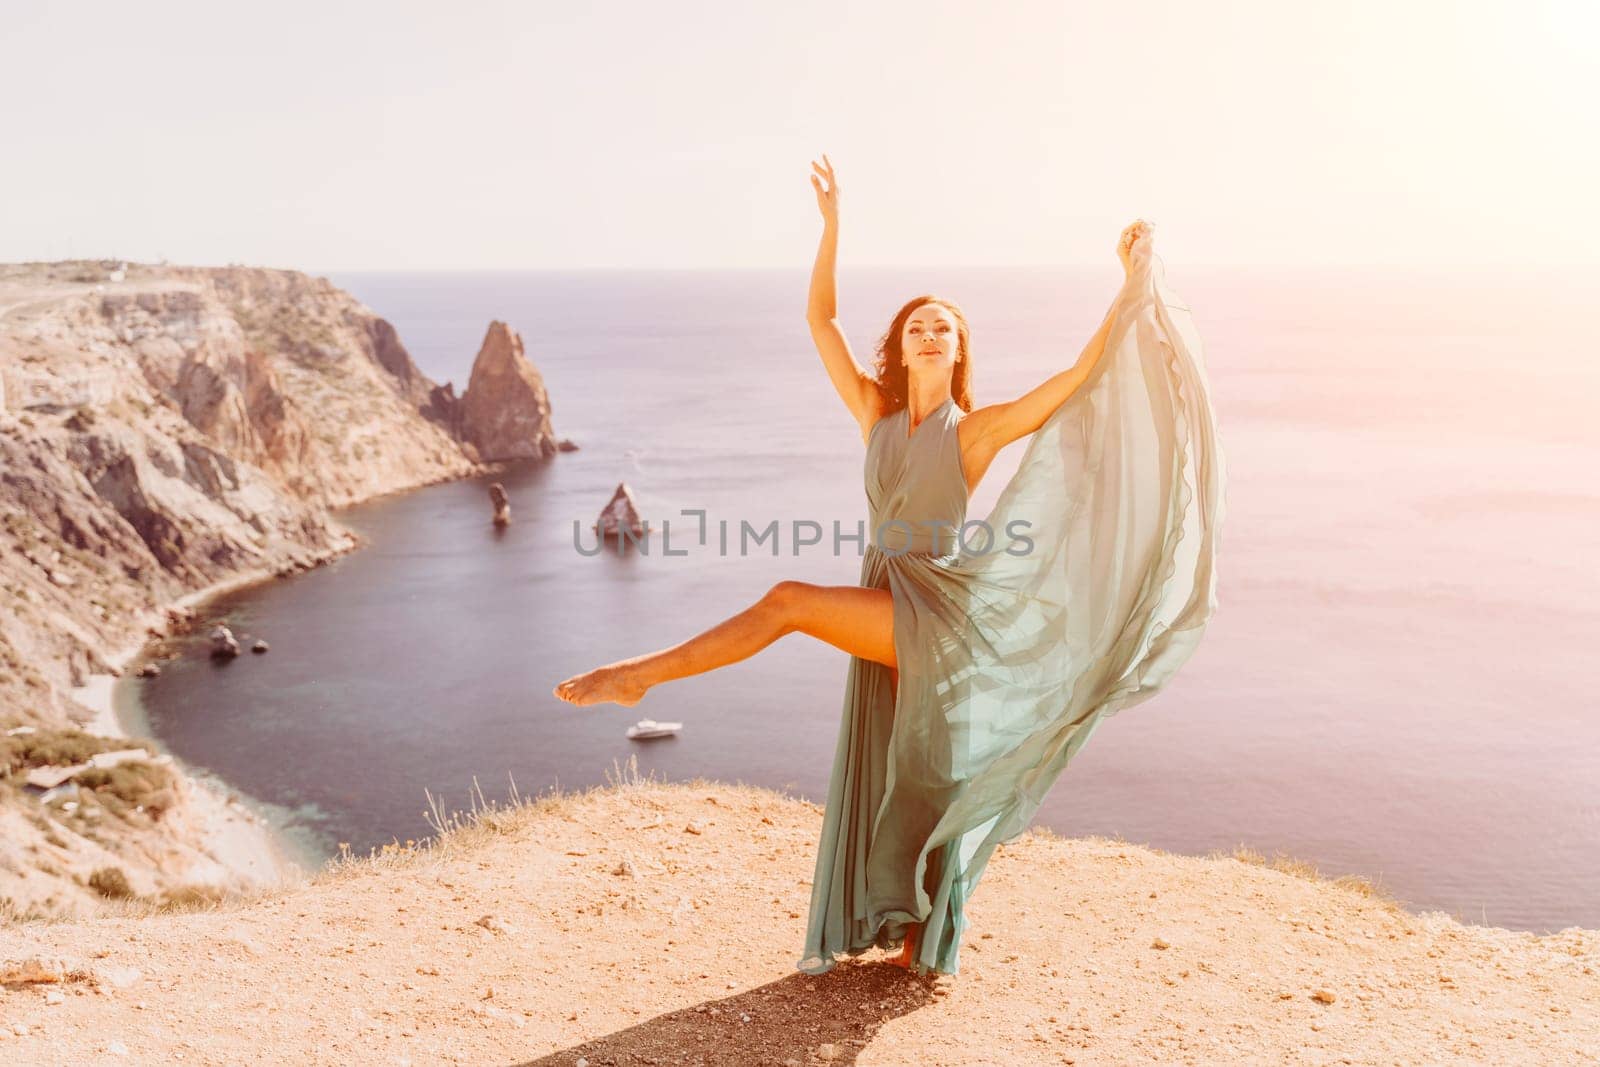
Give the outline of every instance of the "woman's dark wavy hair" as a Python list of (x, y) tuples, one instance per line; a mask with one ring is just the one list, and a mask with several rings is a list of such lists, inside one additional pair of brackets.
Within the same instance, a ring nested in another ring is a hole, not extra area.
[(876, 346), (876, 384), (882, 401), (884, 414), (890, 414), (908, 406), (908, 369), (902, 362), (901, 334), (911, 314), (921, 307), (930, 304), (938, 305), (948, 311), (957, 323), (958, 341), (958, 360), (953, 368), (951, 389), (953, 401), (965, 412), (972, 411), (970, 333), (967, 321), (959, 306), (948, 300), (925, 294), (911, 299), (896, 314), (888, 329)]

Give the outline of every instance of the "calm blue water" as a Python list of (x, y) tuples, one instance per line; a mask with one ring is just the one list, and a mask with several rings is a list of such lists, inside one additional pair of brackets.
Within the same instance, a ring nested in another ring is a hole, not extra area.
[[(1373, 878), (1413, 906), (1521, 929), (1600, 924), (1600, 743), (1591, 650), (1600, 635), (1598, 439), (1585, 420), (1600, 385), (1594, 335), (1576, 333), (1591, 280), (1192, 270), (1168, 279), (1193, 306), (1205, 342), (1231, 475), (1217, 617), (1201, 650), (1165, 694), (1108, 722), (1063, 776), (1038, 820), (1064, 834), (1101, 833), (1193, 855), (1242, 844)], [(740, 610), (781, 578), (853, 585), (860, 563), (855, 546), (747, 555), (717, 553), (716, 522), (854, 524), (865, 516), (859, 433), (828, 384), (804, 326), (805, 272), (337, 275), (333, 278), (394, 323), (425, 373), (461, 388), (490, 318), (519, 330), (551, 393), (556, 430), (582, 449), (504, 475), (516, 522), (501, 535), (490, 527), (485, 478), (383, 499), (341, 513), (372, 545), (324, 569), (222, 598), (208, 610), (273, 652), (218, 667), (196, 652), (125, 688), (165, 746), (273, 808), (316, 857), (428, 835), (426, 790), (448, 811), (467, 809), (474, 778), (489, 799), (597, 784), (631, 754), (660, 778), (741, 780), (823, 799), (839, 721), (846, 658), (797, 634), (738, 666), (657, 688), (638, 708), (569, 708), (549, 695), (553, 683), (586, 667), (677, 642)], [(863, 363), (896, 306), (923, 290), (958, 299), (973, 322), (978, 403), (1010, 398), (1075, 359), (1117, 286), (1113, 266), (1104, 271), (974, 270), (846, 272), (841, 310)], [(624, 480), (688, 556), (580, 556), (571, 540)], [(685, 722), (679, 739), (629, 743), (623, 729), (644, 716)], [(969, 512), (984, 516), (1020, 455), (1020, 444), (994, 464)], [(680, 508), (705, 508), (714, 531), (708, 548), (694, 544)]]

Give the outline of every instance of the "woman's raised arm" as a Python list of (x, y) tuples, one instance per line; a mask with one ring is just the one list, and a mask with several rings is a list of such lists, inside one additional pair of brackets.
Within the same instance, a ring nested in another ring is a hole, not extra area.
[(838, 187), (831, 164), (824, 153), (822, 166), (814, 162), (811, 178), (824, 225), (811, 280), (806, 317), (812, 337), (834, 387), (860, 426), (864, 441), (880, 414), (879, 395), (875, 381), (855, 359), (838, 321), (835, 276), (839, 215)]
[(1058, 373), (1014, 401), (999, 403), (975, 410), (962, 421), (960, 432), (965, 466), (969, 474), (970, 490), (1000, 450), (1014, 441), (1039, 429), (1047, 419), (1089, 379), (1105, 352), (1110, 330), (1132, 284), (1148, 284), (1148, 265), (1151, 252), (1151, 226), (1143, 220), (1137, 220), (1123, 230), (1117, 252), (1125, 270), (1124, 284), (1095, 334), (1091, 337), (1073, 366)]

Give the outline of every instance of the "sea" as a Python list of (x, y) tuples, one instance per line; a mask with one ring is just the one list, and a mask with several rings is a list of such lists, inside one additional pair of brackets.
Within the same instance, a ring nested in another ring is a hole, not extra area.
[[(1229, 477), (1219, 559), (1218, 610), (1198, 651), (1163, 693), (1106, 721), (1057, 782), (1034, 822), (1064, 835), (1101, 835), (1192, 856), (1247, 850), (1309, 862), (1324, 876), (1362, 875), (1411, 909), (1538, 933), (1600, 922), (1600, 420), (1600, 337), (1588, 308), (1600, 276), (1564, 270), (1168, 266), (1165, 281), (1191, 309), (1202, 341)], [(729, 668), (657, 687), (637, 707), (571, 707), (551, 695), (557, 681), (598, 664), (676, 644), (744, 608), (781, 579), (852, 586), (860, 575), (860, 546), (831, 538), (866, 518), (861, 434), (830, 385), (804, 325), (805, 270), (443, 273), (334, 273), (330, 277), (392, 323), (424, 373), (461, 391), (491, 319), (515, 328), (548, 387), (555, 431), (579, 450), (484, 477), (388, 496), (338, 513), (369, 545), (320, 569), (225, 595), (203, 610), (271, 651), (220, 665), (204, 655), (205, 626), (158, 678), (125, 680), (117, 695), (125, 722), (264, 811), (304, 864), (426, 838), (475, 807), (602, 785), (626, 774), (756, 784), (822, 803), (838, 734), (847, 656), (798, 633)], [(1120, 284), (1113, 263), (1103, 268), (875, 268), (841, 272), (840, 317), (864, 365), (895, 309), (920, 292), (955, 300), (971, 322), (976, 403), (1009, 400), (1075, 360)], [(622, 483), (672, 547), (593, 554), (590, 524)], [(1021, 442), (994, 462), (968, 511), (983, 518), (1021, 457)], [(669, 740), (629, 741), (625, 729), (641, 717), (684, 724)], [(487, 485), (498, 479), (509, 493), (513, 524), (494, 529)], [(760, 531), (776, 521), (780, 537), (741, 545), (741, 523)], [(829, 535), (805, 546), (795, 524), (816, 523)]]

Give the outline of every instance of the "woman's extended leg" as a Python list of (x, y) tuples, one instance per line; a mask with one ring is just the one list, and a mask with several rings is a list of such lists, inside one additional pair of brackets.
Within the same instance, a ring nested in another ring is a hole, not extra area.
[(558, 698), (580, 705), (610, 701), (625, 705), (636, 704), (649, 688), (662, 682), (704, 672), (743, 660), (791, 632), (804, 632), (860, 658), (895, 668), (892, 597), (888, 590), (855, 586), (821, 586), (786, 580), (774, 586), (752, 606), (685, 642), (653, 653), (606, 665), (563, 681), (552, 690)]

